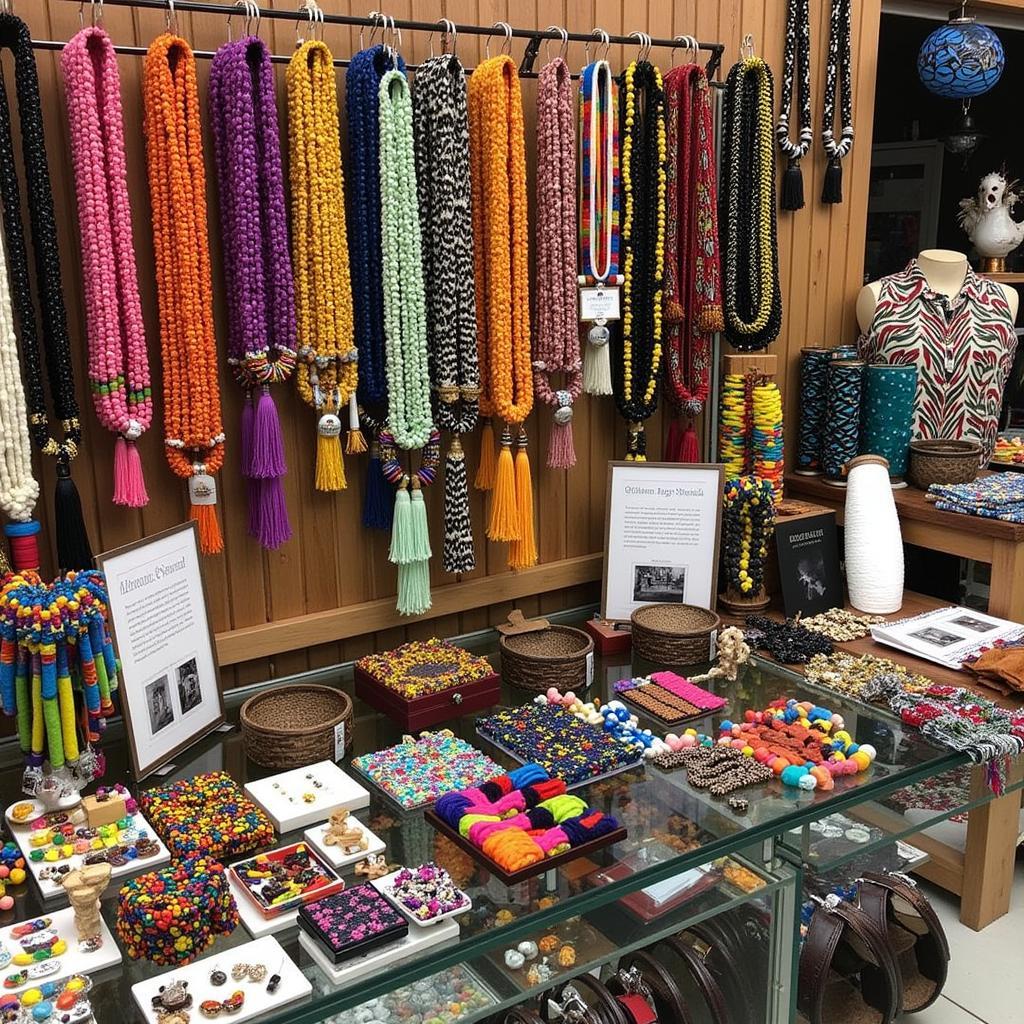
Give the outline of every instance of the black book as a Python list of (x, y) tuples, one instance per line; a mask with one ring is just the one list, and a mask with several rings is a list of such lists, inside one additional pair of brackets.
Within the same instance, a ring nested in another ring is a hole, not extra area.
[(834, 512), (827, 512), (819, 515), (791, 520), (777, 520), (775, 527), (775, 536), (780, 580), (785, 612), (788, 618), (796, 615), (811, 616), (830, 609), (843, 606), (843, 584), (840, 572), (837, 535)]

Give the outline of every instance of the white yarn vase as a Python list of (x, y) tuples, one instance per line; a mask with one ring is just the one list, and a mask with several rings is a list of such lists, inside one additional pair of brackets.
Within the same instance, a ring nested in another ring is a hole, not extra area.
[(887, 614), (899, 611), (902, 606), (904, 579), (904, 555), (900, 526), (891, 488), (887, 460), (878, 455), (864, 455), (854, 459), (846, 466), (848, 483), (846, 494), (844, 533), (846, 575), (850, 603), (859, 611), (869, 614)]

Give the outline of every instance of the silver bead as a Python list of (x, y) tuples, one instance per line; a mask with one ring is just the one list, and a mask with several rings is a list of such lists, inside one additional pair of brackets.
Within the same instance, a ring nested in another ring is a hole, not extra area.
[(610, 338), (610, 331), (606, 325), (596, 324), (590, 328), (588, 335), (588, 342), (596, 347), (603, 346), (609, 342)]
[(331, 413), (328, 413), (321, 416), (318, 422), (317, 429), (319, 435), (328, 438), (339, 437), (341, 432), (341, 421), (339, 417)]

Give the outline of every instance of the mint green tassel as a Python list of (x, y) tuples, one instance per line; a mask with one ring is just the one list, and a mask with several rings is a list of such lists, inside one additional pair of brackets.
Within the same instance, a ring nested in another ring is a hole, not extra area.
[(400, 486), (396, 492), (389, 559), (393, 564), (404, 565), (414, 560), (410, 555), (412, 538), (412, 511), (408, 487), (404, 484)]
[(431, 606), (429, 564), (428, 560), (422, 560), (398, 566), (398, 586), (397, 611), (403, 615), (417, 615), (426, 612)]
[(429, 560), (432, 554), (430, 543), (426, 509), (423, 493), (418, 480), (414, 480), (411, 496), (411, 504), (408, 561), (416, 562)]

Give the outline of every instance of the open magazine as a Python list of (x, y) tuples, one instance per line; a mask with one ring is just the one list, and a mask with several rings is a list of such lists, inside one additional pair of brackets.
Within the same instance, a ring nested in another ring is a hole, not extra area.
[(1024, 625), (961, 607), (951, 606), (933, 610), (914, 617), (884, 623), (871, 628), (871, 635), (875, 641), (953, 669), (959, 669), (964, 661), (1000, 640), (1006, 642), (1024, 639)]

